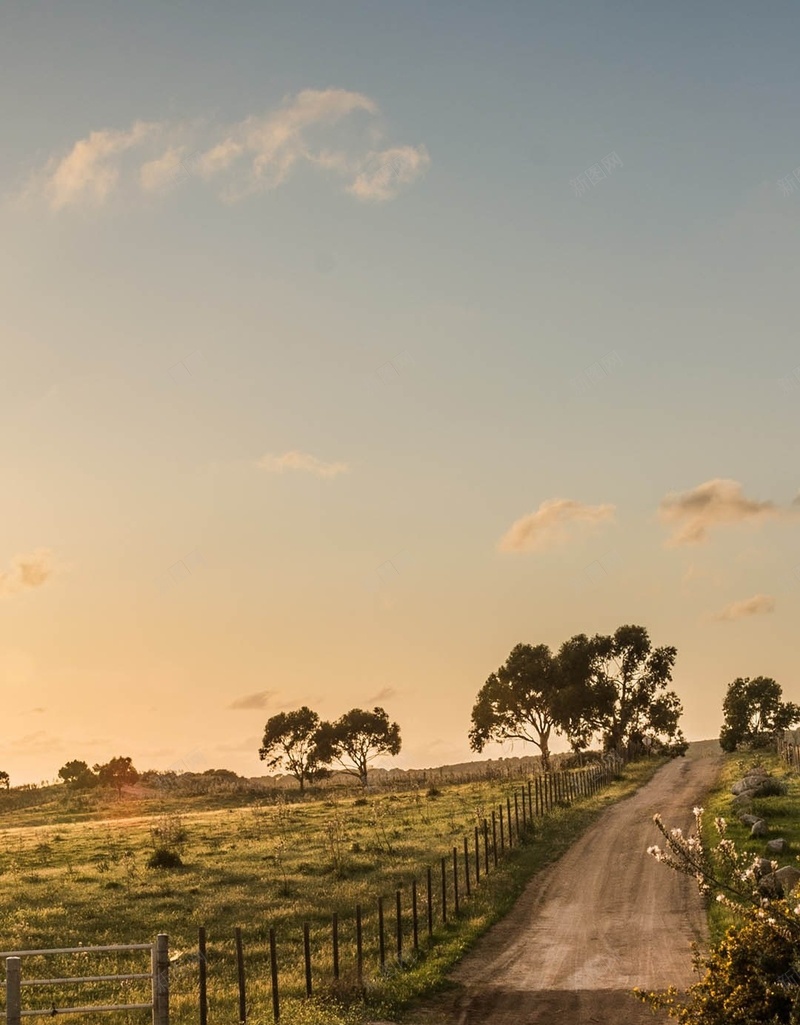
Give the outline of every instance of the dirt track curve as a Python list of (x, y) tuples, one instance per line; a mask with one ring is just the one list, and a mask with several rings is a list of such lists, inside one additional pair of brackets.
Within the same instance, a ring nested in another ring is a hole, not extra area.
[(691, 744), (686, 756), (666, 764), (638, 793), (611, 807), (561, 859), (532, 880), (508, 916), (492, 928), (450, 976), (458, 988), (426, 1010), (418, 1020), (453, 1025), (585, 1025), (639, 1025), (670, 1020), (657, 1016), (628, 993), (634, 985), (658, 990), (672, 984), (682, 988), (693, 982), (690, 943), (707, 941), (705, 913), (694, 881), (654, 862), (645, 849), (662, 839), (651, 819), (659, 811), (668, 827), (693, 825), (692, 807), (701, 803), (719, 770), (722, 755), (716, 740)]

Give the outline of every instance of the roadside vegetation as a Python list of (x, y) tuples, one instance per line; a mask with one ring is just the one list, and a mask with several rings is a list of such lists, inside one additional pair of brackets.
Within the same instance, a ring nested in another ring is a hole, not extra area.
[[(148, 941), (166, 931), (173, 957), (171, 1011), (176, 1023), (197, 1020), (197, 938), (200, 925), (208, 931), (209, 1015), (213, 1021), (237, 1013), (234, 929), (241, 927), (247, 972), (248, 1018), (271, 1021), (268, 927), (276, 928), (284, 1021), (336, 1023), (398, 1013), (413, 997), (433, 992), (473, 941), (508, 910), (530, 876), (565, 851), (607, 805), (628, 795), (653, 774), (666, 758), (652, 758), (629, 764), (604, 791), (537, 820), (534, 840), (512, 850), (462, 904), (460, 915), (437, 927), (430, 947), (424, 927), (419, 957), (412, 956), (409, 936), (402, 969), (388, 957), (384, 972), (378, 971), (376, 900), (382, 894), (387, 900), (387, 947), (394, 941), (390, 901), (399, 887), (407, 909), (411, 879), (418, 879), (513, 792), (513, 783), (494, 781), (346, 797), (335, 794), (294, 804), (287, 801), (181, 814), (166, 804), (160, 814), (143, 818), (17, 828), (12, 815), (0, 837), (0, 944), (5, 950)], [(65, 957), (29, 964), (33, 973), (106, 974), (130, 969), (130, 955), (109, 954), (83, 960), (80, 970)], [(366, 1005), (355, 999), (353, 914), (356, 903), (363, 904)], [(304, 1000), (302, 923), (310, 923), (316, 998)], [(341, 978), (333, 987), (330, 934), (333, 911), (341, 918)], [(136, 983), (119, 982), (82, 995), (129, 1003)], [(151, 866), (158, 850), (174, 852), (177, 867)], [(65, 998), (44, 988), (36, 994), (38, 1007)], [(421, 917), (424, 921), (424, 895), (421, 889)]]

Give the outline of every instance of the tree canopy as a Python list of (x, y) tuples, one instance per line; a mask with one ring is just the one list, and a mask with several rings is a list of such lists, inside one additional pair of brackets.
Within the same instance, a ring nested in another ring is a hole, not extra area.
[(556, 661), (547, 645), (518, 644), (514, 647), (503, 665), (490, 675), (478, 694), (472, 711), (469, 738), (471, 748), (480, 753), (488, 742), (520, 739), (531, 743), (539, 749), (544, 770), (549, 771), (549, 740), (553, 730), (559, 731), (558, 710), (558, 694), (563, 680)]
[(678, 650), (671, 646), (653, 648), (647, 629), (636, 625), (622, 625), (611, 635), (576, 635), (562, 647), (558, 657), (569, 682), (564, 692), (572, 698), (562, 705), (561, 717), (570, 724), (574, 735), (583, 743), (595, 731), (601, 732), (604, 750), (619, 750), (625, 747), (637, 747), (647, 740), (685, 749), (686, 743), (678, 724), (683, 708), (676, 693), (667, 689)]
[(8, 772), (0, 770), (0, 786), (6, 789), (10, 789), (10, 777)]
[(723, 704), (724, 722), (720, 732), (720, 743), (725, 751), (734, 751), (740, 745), (763, 746), (779, 733), (800, 722), (800, 706), (791, 702), (782, 702), (782, 688), (773, 678), (760, 676), (753, 678), (737, 678), (729, 684)]
[(306, 783), (322, 778), (328, 774), (318, 743), (320, 724), (320, 716), (305, 705), (295, 711), (278, 713), (267, 721), (259, 756), (270, 767), (285, 766), (290, 775), (296, 778), (302, 792)]
[(388, 715), (382, 707), (376, 706), (370, 711), (358, 708), (351, 709), (334, 722), (321, 724), (318, 739), (320, 755), (325, 764), (337, 760), (345, 773), (357, 776), (363, 787), (367, 785), (368, 768), (371, 761), (382, 754), (397, 755), (401, 749), (400, 729), (398, 723), (389, 721)]
[(89, 788), (98, 782), (98, 777), (94, 774), (85, 761), (79, 760), (71, 760), (59, 769), (58, 775), (65, 783), (70, 784), (77, 789)]
[(120, 797), (124, 786), (129, 786), (135, 784), (139, 777), (138, 771), (134, 768), (131, 757), (124, 757), (118, 756), (103, 764), (96, 764), (93, 768), (97, 775), (100, 783), (114, 786), (117, 790)]

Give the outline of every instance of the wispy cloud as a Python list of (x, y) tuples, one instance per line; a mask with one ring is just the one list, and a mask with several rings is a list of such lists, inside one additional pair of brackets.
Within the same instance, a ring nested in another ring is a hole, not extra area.
[(103, 205), (114, 192), (124, 189), (153, 194), (168, 192), (191, 175), (216, 186), (220, 199), (230, 202), (275, 189), (286, 183), (299, 167), (305, 165), (342, 180), (344, 191), (362, 201), (383, 202), (393, 199), (425, 172), (431, 162), (426, 147), (385, 143), (378, 104), (360, 92), (331, 88), (323, 90), (307, 89), (287, 98), (275, 109), (227, 125), (204, 122), (136, 122), (128, 129), (96, 129), (75, 143), (65, 155), (52, 157), (32, 175), (20, 198), (29, 201), (43, 201), (54, 211), (81, 204)]
[(365, 700), (366, 705), (374, 706), (379, 704), (383, 701), (389, 700), (397, 695), (397, 690), (393, 687), (389, 686), (380, 689), (374, 694), (369, 697)]
[(268, 454), (257, 461), (258, 467), (269, 472), (281, 473), (285, 470), (296, 470), (310, 473), (323, 478), (330, 478), (349, 471), (349, 465), (339, 462), (327, 463), (310, 454), (297, 451), (290, 451), (279, 456)]
[(276, 692), (269, 690), (263, 690), (245, 695), (235, 700), (227, 706), (228, 709), (237, 710), (260, 710), (266, 708), (270, 703)]
[(42, 548), (34, 551), (29, 554), (20, 554), (12, 558), (10, 571), (0, 571), (0, 597), (40, 587), (51, 577), (54, 571), (52, 563), (52, 553), (47, 549)]
[(542, 502), (536, 511), (515, 521), (499, 542), (498, 550), (510, 552), (530, 552), (547, 550), (566, 543), (577, 531), (585, 531), (614, 520), (615, 506), (611, 504), (590, 506), (574, 500), (564, 499), (551, 499)]
[(775, 608), (775, 599), (768, 595), (758, 594), (746, 599), (728, 604), (715, 618), (719, 620), (736, 620), (751, 616), (772, 613)]
[(710, 529), (726, 524), (761, 523), (770, 519), (786, 518), (797, 515), (797, 507), (787, 508), (781, 507), (770, 501), (757, 501), (746, 497), (742, 491), (742, 485), (734, 480), (716, 478), (703, 483), (686, 492), (669, 494), (661, 501), (658, 512), (661, 521), (672, 528), (672, 533), (665, 544), (669, 546), (701, 543), (707, 540)]

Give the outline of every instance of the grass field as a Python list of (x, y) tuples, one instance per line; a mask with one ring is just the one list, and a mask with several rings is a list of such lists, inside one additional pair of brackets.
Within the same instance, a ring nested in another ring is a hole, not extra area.
[[(452, 785), (430, 794), (424, 789), (353, 798), (330, 795), (321, 800), (179, 813), (174, 800), (148, 816), (43, 825), (16, 825), (12, 815), (0, 835), (0, 947), (5, 950), (151, 941), (159, 931), (169, 934), (172, 960), (171, 1011), (175, 1023), (197, 1021), (197, 927), (207, 928), (209, 1022), (238, 1020), (234, 929), (241, 926), (245, 953), (249, 1021), (272, 1021), (268, 947), (269, 926), (277, 931), (284, 1022), (355, 1022), (393, 1014), (415, 996), (432, 990), (472, 941), (509, 908), (531, 874), (564, 851), (608, 803), (628, 795), (654, 773), (660, 759), (628, 765), (604, 793), (555, 810), (536, 826), (535, 840), (513, 851), (481, 883), (456, 919), (440, 925), (435, 875), (436, 930), (430, 946), (425, 925), (425, 870), (446, 856), (513, 792), (514, 784), (498, 781)], [(39, 976), (98, 974), (148, 970), (144, 960), (129, 954), (80, 955), (25, 959), (22, 971)], [(92, 984), (78, 992), (23, 990), (25, 1002), (35, 1007), (104, 1001), (124, 1003), (148, 999), (142, 981)], [(411, 955), (410, 921), (405, 921), (403, 967), (394, 962), (394, 894), (399, 889), (407, 910), (412, 877), (420, 881), (420, 956)], [(180, 845), (184, 867), (173, 871), (145, 867), (154, 848), (153, 829), (186, 835)], [(358, 902), (364, 907), (364, 961), (368, 1008), (359, 1002), (345, 1006), (355, 987), (354, 910)], [(309, 922), (317, 1001), (303, 1001), (302, 923)], [(334, 910), (341, 921), (341, 977), (337, 990), (332, 985), (330, 929)], [(376, 903), (379, 894), (386, 900), (387, 966), (378, 970)], [(95, 1022), (146, 1021), (146, 1011), (92, 1016)], [(339, 996), (345, 1004), (322, 1004)]]
[[(735, 842), (738, 849), (756, 856), (766, 856), (766, 840), (781, 837), (789, 842), (789, 850), (783, 854), (769, 856), (781, 865), (789, 864), (797, 867), (797, 857), (800, 852), (800, 776), (772, 750), (737, 752), (727, 755), (716, 786), (709, 795), (704, 806), (703, 840), (706, 845), (714, 844), (719, 837), (714, 824), (715, 817), (724, 818), (728, 824), (727, 835)], [(750, 827), (740, 823), (730, 790), (731, 785), (743, 776), (754, 764), (763, 764), (772, 775), (786, 783), (789, 792), (784, 796), (755, 798), (749, 811), (764, 818), (769, 826), (769, 835), (765, 838), (750, 838)], [(715, 901), (709, 906), (709, 925), (711, 942), (715, 944), (721, 940), (727, 928), (735, 922), (732, 913)]]

